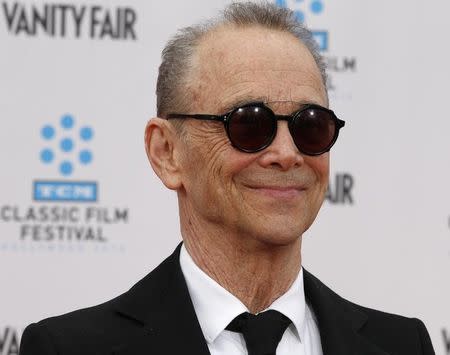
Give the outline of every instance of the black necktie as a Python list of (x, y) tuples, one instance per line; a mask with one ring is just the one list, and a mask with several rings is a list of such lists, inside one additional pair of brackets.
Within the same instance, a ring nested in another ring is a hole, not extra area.
[(245, 340), (248, 352), (248, 355), (275, 355), (278, 344), (287, 328), (291, 322), (291, 320), (278, 311), (273, 310), (270, 310), (254, 315), (247, 312), (241, 314), (234, 319), (226, 328), (228, 330), (242, 333)]

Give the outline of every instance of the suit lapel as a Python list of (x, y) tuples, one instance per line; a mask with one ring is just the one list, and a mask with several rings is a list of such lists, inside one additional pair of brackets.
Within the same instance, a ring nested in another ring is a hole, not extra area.
[(317, 318), (324, 355), (389, 355), (363, 336), (359, 334), (359, 330), (363, 327), (367, 320), (366, 314), (357, 309), (353, 305), (336, 294), (308, 272), (304, 269), (304, 278), (305, 296), (307, 300), (311, 305)]
[(142, 354), (184, 354), (210, 355), (209, 351), (198, 321), (195, 312), (179, 263), (180, 244), (172, 255), (118, 300), (116, 310), (122, 316), (136, 320), (138, 327), (135, 338), (130, 339), (112, 353), (133, 355)]
[[(179, 263), (180, 244), (172, 255), (126, 293), (118, 298), (116, 304), (117, 313), (121, 316), (135, 321), (136, 325), (135, 335), (124, 340), (121, 346), (113, 349), (112, 353), (119, 355), (136, 355), (140, 354), (157, 355), (161, 354), (168, 355), (183, 353), (201, 355), (210, 355), (207, 345), (202, 333)], [(341, 298), (308, 272), (304, 270), (305, 297), (312, 307), (317, 318), (324, 355), (390, 355), (358, 333), (367, 321), (367, 316), (347, 301)]]

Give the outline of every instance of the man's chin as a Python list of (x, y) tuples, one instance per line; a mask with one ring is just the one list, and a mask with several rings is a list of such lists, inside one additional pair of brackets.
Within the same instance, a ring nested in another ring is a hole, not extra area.
[(262, 231), (257, 234), (253, 234), (253, 236), (249, 242), (254, 245), (263, 248), (274, 248), (283, 247), (294, 246), (298, 243), (301, 238), (302, 233), (298, 232), (290, 231), (286, 231), (283, 233), (279, 230), (275, 231)]

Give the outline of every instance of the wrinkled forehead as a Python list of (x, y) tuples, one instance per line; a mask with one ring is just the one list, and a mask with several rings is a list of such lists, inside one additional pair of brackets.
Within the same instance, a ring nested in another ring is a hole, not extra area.
[(284, 32), (262, 28), (257, 26), (241, 28), (233, 26), (225, 26), (217, 29), (208, 34), (200, 43), (194, 56), (193, 69), (190, 81), (189, 88), (192, 92), (193, 105), (200, 110), (215, 110), (223, 111), (231, 107), (235, 107), (247, 101), (284, 102), (308, 102), (327, 106), (327, 96), (320, 72), (312, 55), (306, 47), (296, 38), (291, 34)]

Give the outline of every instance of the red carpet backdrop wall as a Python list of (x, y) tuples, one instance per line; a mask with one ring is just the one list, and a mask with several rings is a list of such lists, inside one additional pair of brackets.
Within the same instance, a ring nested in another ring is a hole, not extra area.
[[(27, 323), (102, 302), (127, 290), (171, 252), (180, 240), (176, 195), (162, 186), (147, 162), (143, 141), (145, 122), (155, 114), (155, 84), (162, 46), (176, 29), (215, 14), (227, 0), (165, 1), (110, 0), (58, 1), (0, 0), (0, 354), (17, 354), (21, 334)], [(272, 0), (280, 6), (290, 7), (312, 30), (329, 65), (330, 107), (347, 123), (332, 153), (332, 169), (327, 199), (313, 227), (304, 235), (303, 252), (304, 265), (341, 295), (362, 305), (423, 319), (427, 326), (438, 355), (450, 355), (450, 116), (448, 87), (450, 80), (450, 48), (448, 43), (450, 3), (446, 1)]]

